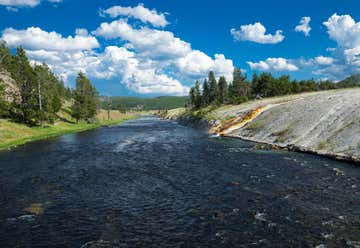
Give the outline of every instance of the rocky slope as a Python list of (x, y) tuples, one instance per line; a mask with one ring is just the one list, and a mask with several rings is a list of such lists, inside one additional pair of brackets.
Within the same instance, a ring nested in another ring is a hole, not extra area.
[[(354, 89), (337, 90), (295, 95), (283, 97), (266, 99), (235, 106), (225, 106), (207, 113), (201, 118), (202, 121), (207, 120), (208, 125), (210, 132), (269, 144), (279, 147), (311, 152), (336, 158), (360, 162), (360, 88), (352, 88)], [(195, 118), (183, 114), (178, 116), (181, 119), (188, 119)]]
[(13, 97), (18, 95), (18, 88), (17, 88), (15, 80), (11, 77), (10, 73), (5, 70), (1, 68), (0, 69), (0, 84), (4, 85), (5, 87), (5, 98), (9, 101), (10, 101), (14, 98)]

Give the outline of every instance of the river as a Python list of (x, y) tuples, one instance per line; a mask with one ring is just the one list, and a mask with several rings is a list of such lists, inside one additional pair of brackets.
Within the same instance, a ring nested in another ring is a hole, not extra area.
[(268, 150), (256, 144), (237, 139), (210, 137), (205, 133), (167, 121), (150, 118), (143, 118), (126, 122), (121, 125), (30, 143), (13, 150), (0, 152), (0, 247), (175, 247), (360, 247), (360, 167), (313, 155), (292, 152)]

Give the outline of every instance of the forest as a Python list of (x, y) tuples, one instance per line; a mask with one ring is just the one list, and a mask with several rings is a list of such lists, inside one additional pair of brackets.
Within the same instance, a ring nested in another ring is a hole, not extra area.
[(63, 81), (51, 71), (48, 65), (44, 64), (31, 64), (24, 49), (20, 47), (16, 49), (16, 53), (12, 54), (10, 48), (7, 47), (5, 43), (0, 43), (0, 69), (9, 73), (15, 84), (10, 87), (0, 80), (0, 118), (8, 118), (16, 122), (23, 123), (32, 126), (42, 125), (45, 123), (53, 124), (58, 117), (57, 114), (64, 104), (70, 104), (71, 116), (77, 121), (84, 120), (90, 123), (95, 115), (99, 104), (98, 93), (88, 78), (80, 71), (77, 77), (75, 90), (65, 86)]
[(308, 92), (346, 88), (356, 87), (360, 87), (360, 76), (356, 74), (336, 83), (328, 80), (326, 81), (315, 81), (314, 79), (306, 80), (291, 80), (289, 75), (284, 75), (277, 78), (270, 73), (264, 72), (260, 74), (254, 73), (252, 79), (253, 80), (248, 80), (247, 76), (243, 75), (240, 69), (235, 68), (233, 74), (233, 82), (227, 82), (225, 77), (221, 76), (217, 81), (214, 72), (210, 71), (207, 79), (205, 79), (202, 86), (198, 80), (190, 90), (189, 95), (189, 107), (194, 110), (211, 105), (232, 104), (239, 104), (254, 99), (258, 99), (266, 97), (271, 97)]

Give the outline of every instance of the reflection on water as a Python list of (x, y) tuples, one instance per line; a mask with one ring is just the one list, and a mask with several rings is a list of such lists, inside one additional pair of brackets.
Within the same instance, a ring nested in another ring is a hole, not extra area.
[(235, 139), (212, 137), (192, 129), (180, 126), (173, 122), (145, 118), (140, 120), (130, 121), (119, 126), (95, 130), (32, 143), (9, 152), (0, 152), (0, 247), (307, 247), (358, 247), (360, 240), (360, 171), (358, 167), (310, 155), (280, 151), (262, 150), (252, 143)]

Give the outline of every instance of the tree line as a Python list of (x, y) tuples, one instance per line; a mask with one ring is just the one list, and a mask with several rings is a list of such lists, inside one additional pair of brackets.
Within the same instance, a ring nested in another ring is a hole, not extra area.
[(7, 47), (5, 43), (0, 43), (0, 69), (5, 71), (10, 74), (15, 83), (11, 88), (0, 80), (0, 117), (5, 118), (10, 118), (15, 121), (31, 125), (41, 125), (44, 123), (53, 123), (58, 118), (57, 114), (63, 106), (66, 101), (72, 103), (71, 110), (71, 114), (76, 121), (83, 120), (90, 121), (95, 116), (98, 105), (98, 94), (95, 88), (81, 71), (76, 78), (76, 88), (72, 89), (65, 86), (63, 80), (55, 75), (47, 64), (36, 64), (32, 65), (26, 55), (25, 50), (21, 47), (17, 48), (15, 54), (12, 54), (11, 49)]
[(189, 107), (195, 110), (204, 107), (211, 105), (232, 104), (240, 104), (252, 99), (258, 99), (264, 97), (282, 96), (283, 95), (325, 90), (353, 87), (358, 87), (360, 82), (353, 80), (354, 76), (337, 83), (330, 81), (320, 81), (318, 82), (312, 79), (310, 80), (291, 80), (289, 75), (284, 75), (277, 78), (270, 73), (262, 73), (260, 74), (254, 73), (252, 79), (248, 80), (246, 75), (243, 75), (240, 69), (235, 68), (233, 72), (233, 81), (229, 83), (223, 75), (217, 80), (213, 71), (209, 71), (208, 78), (203, 81), (202, 86), (198, 80), (190, 90), (189, 95)]

